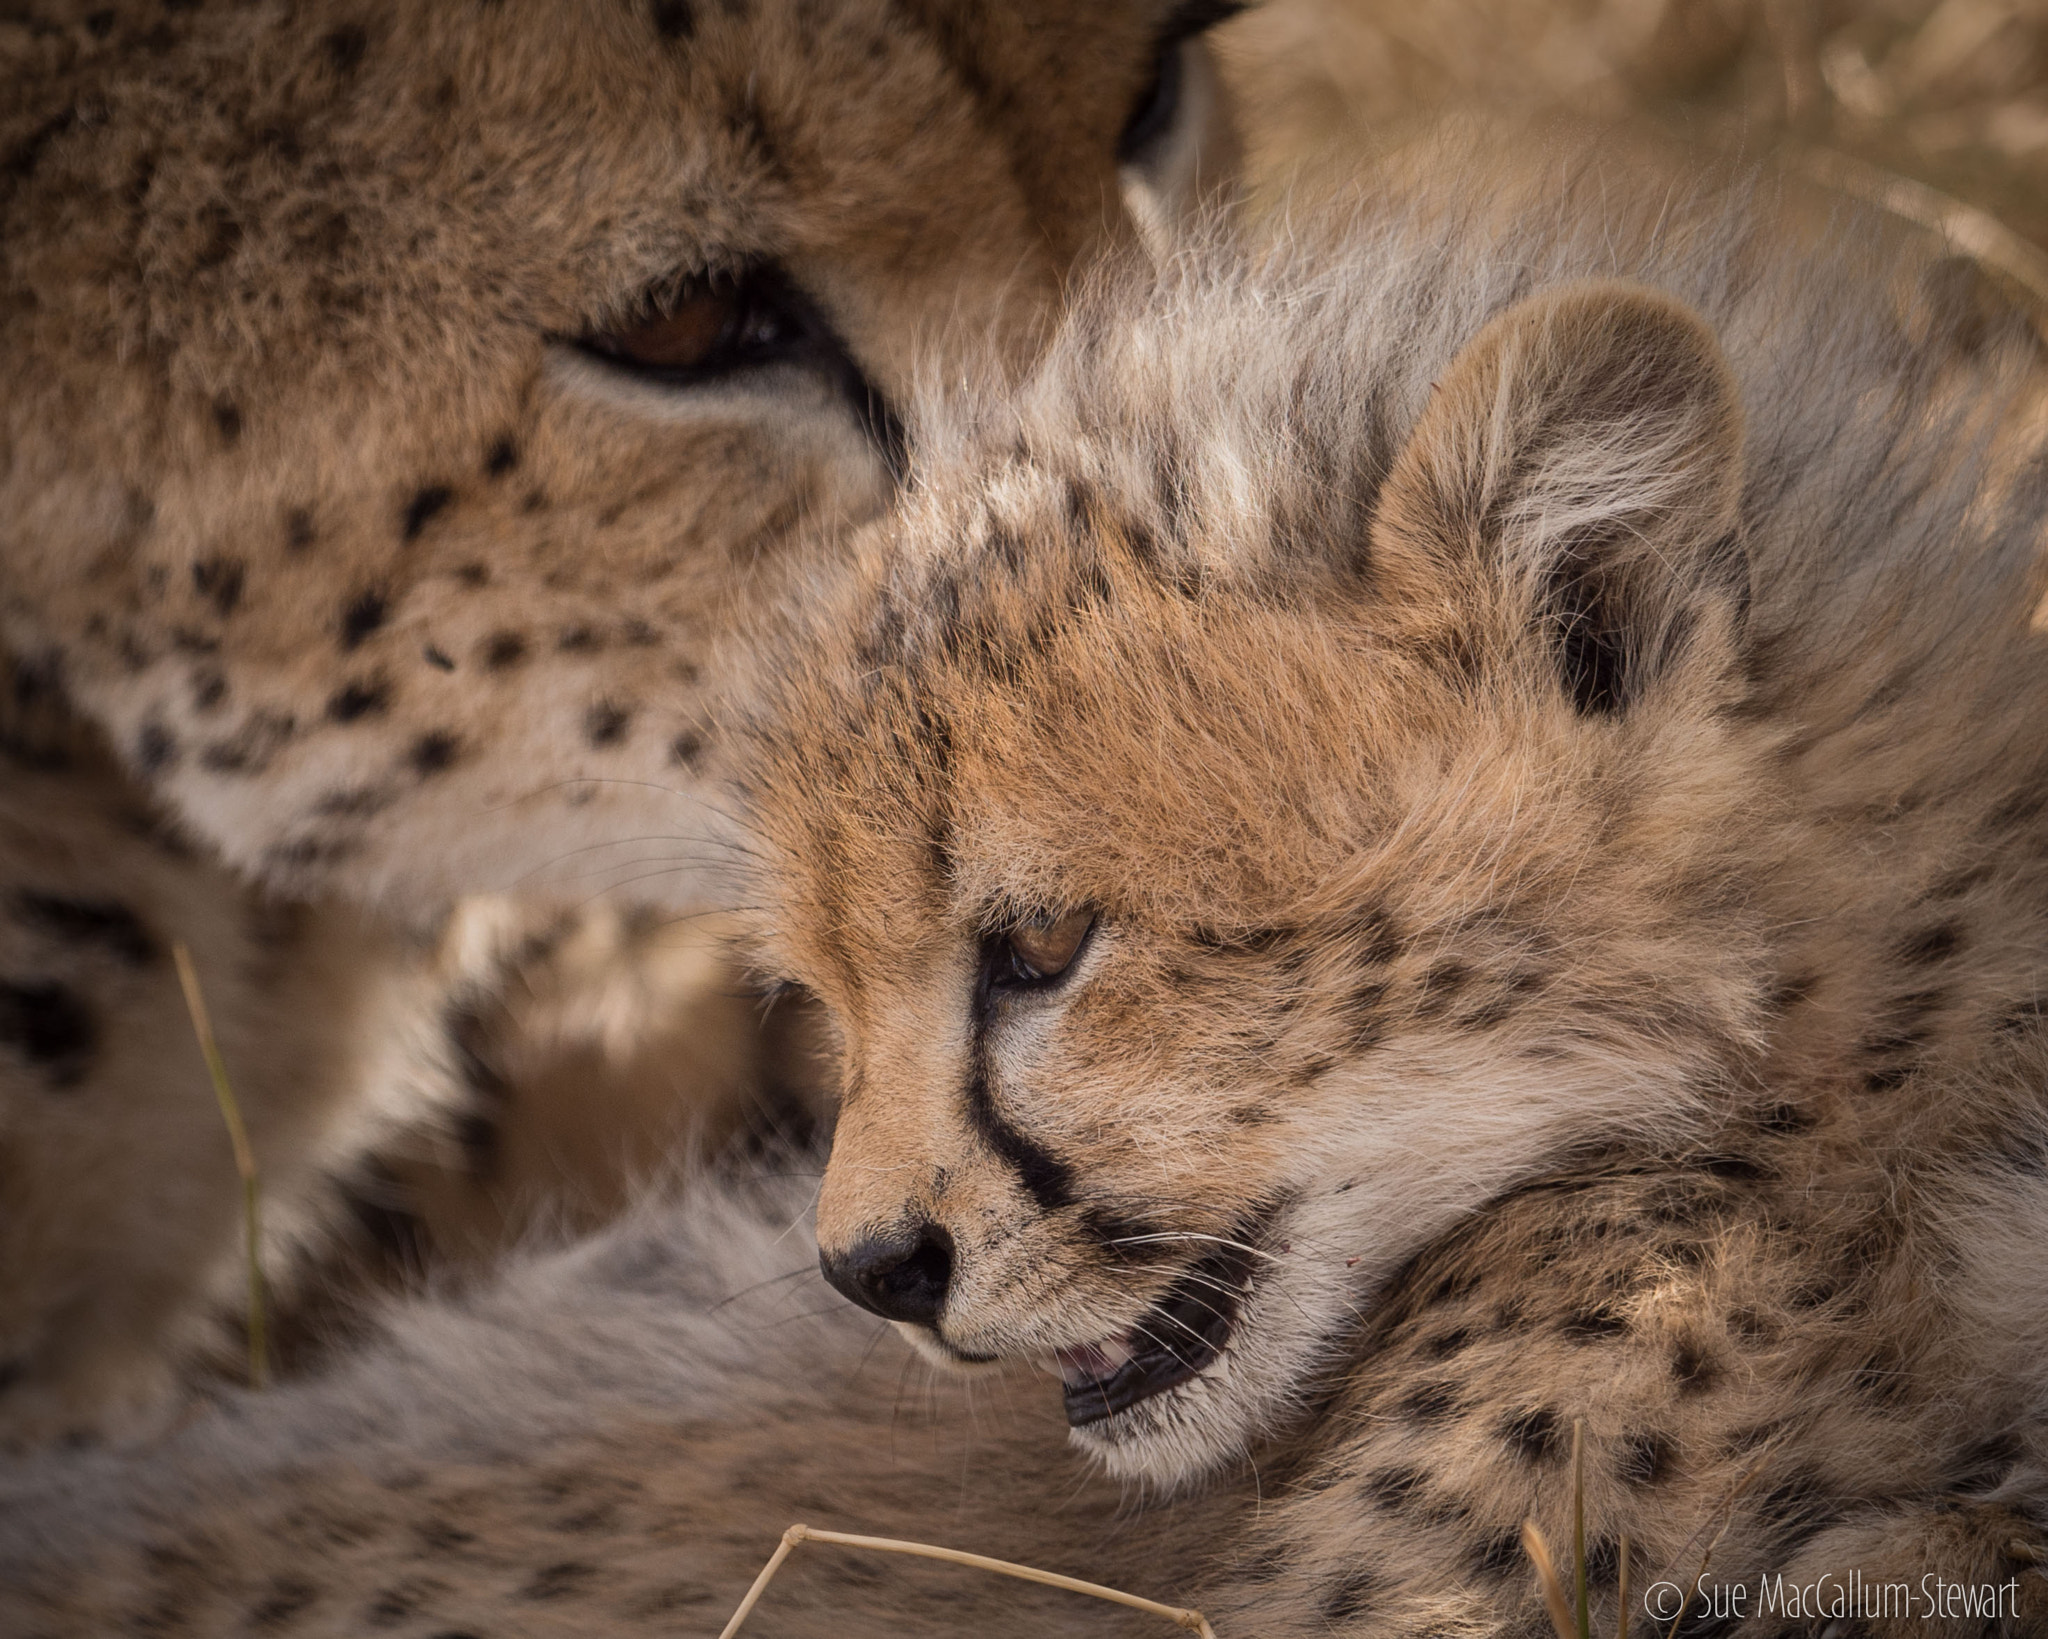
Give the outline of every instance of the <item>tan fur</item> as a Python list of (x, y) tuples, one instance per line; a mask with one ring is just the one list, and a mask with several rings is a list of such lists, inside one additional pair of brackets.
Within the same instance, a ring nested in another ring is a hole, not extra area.
[[(1909, 335), (1924, 252), (1854, 222), (1863, 251), (1789, 249), (1769, 200), (1716, 203), (1582, 160), (1509, 184), (1453, 154), (1480, 207), (1390, 191), (1262, 259), (1198, 248), (1149, 290), (1089, 306), (1018, 403), (935, 415), (909, 517), (873, 540), (848, 592), (791, 620), (773, 694), (737, 726), (764, 961), (821, 996), (843, 1041), (848, 1096), (819, 1207), (826, 1256), (920, 1215), (949, 1231), (953, 1279), (918, 1351), (1024, 1357), (1105, 1337), (1230, 1237), (1250, 1247), (1221, 1354), (1191, 1380), (1073, 1435), (1097, 1473), (1068, 1472), (1040, 1395), (1000, 1365), (897, 1391), (917, 1356), (817, 1290), (791, 1222), (807, 1186), (751, 1204), (706, 1197), (509, 1275), (462, 1304), (419, 1303), (330, 1378), (193, 1426), (149, 1456), (27, 1468), (0, 1495), (15, 1627), (40, 1637), (147, 1619), (196, 1632), (399, 1629), (583, 1633), (714, 1627), (791, 1518), (1011, 1554), (1207, 1611), (1221, 1634), (1526, 1635), (1546, 1631), (1516, 1537), (1525, 1516), (1568, 1541), (1570, 1428), (1583, 1418), (1595, 1631), (1611, 1631), (1622, 1533), (1634, 1584), (1825, 1576), (2010, 1586), (1988, 1619), (1893, 1612), (1841, 1632), (2019, 1638), (2048, 1626), (2048, 1403), (2040, 1290), (2015, 1267), (2048, 1208), (2042, 813), (2041, 390), (2034, 342), (2014, 326), (1962, 348)], [(1153, 1631), (1139, 1617), (812, 1551), (757, 1619), (782, 1633)], [(982, 990), (1007, 927), (1080, 906), (1099, 921), (1053, 987)], [(1825, 1627), (1751, 1610), (1692, 1628), (1751, 1639)]]
[[(239, 1021), (229, 1059), (253, 1116), (279, 1222), (295, 1219), (373, 1107), (423, 1106), (417, 1064), (368, 1087), (357, 1044), (401, 1031), (366, 998), (401, 982), (426, 995), (432, 974), (408, 940), (464, 892), (551, 888), (575, 902), (614, 888), (684, 908), (726, 898), (700, 787), (714, 639), (756, 602), (801, 591), (835, 555), (834, 536), (892, 496), (887, 415), (920, 368), (1015, 367), (1037, 346), (1072, 265), (1132, 236), (1119, 189), (1149, 184), (1154, 231), (1217, 174), (1215, 99), (1119, 169), (1118, 137), (1147, 91), (1171, 4), (529, 0), (473, 7), (391, 1), (226, 7), (38, 0), (0, 20), (0, 798), (10, 842), (0, 857), (0, 1167), (38, 1182), (0, 1202), (0, 1438), (124, 1424), (96, 1383), (160, 1381), (232, 1268), (234, 1181), (163, 952), (190, 940), (217, 1010)], [(682, 384), (630, 376), (571, 345), (675, 282), (767, 263), (802, 295), (815, 348)], [(336, 905), (336, 927), (288, 950), (228, 931), (275, 895)], [(108, 966), (109, 926), (150, 958)], [(182, 835), (176, 858), (121, 828)], [(101, 1136), (90, 1153), (59, 1136), (78, 1124)], [(328, 953), (356, 941), (362, 973)], [(147, 1272), (152, 1306), (123, 1296)]]

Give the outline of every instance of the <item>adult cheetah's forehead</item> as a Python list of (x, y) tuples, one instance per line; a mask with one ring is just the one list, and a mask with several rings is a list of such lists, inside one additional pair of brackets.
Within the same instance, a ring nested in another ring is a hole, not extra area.
[[(0, 515), (1, 643), (49, 669), (137, 772), (240, 865), (293, 892), (443, 893), (553, 875), (566, 855), (678, 824), (674, 789), (702, 775), (716, 648), (734, 602), (767, 601), (832, 537), (891, 502), (898, 405), (931, 355), (1013, 371), (1041, 342), (1075, 258), (1125, 235), (1122, 136), (1187, 8), (1165, 1), (521, 0), (467, 7), (370, 0), (192, 6), (52, 0), (0, 34), (0, 441), (10, 458)], [(682, 324), (683, 360), (644, 343)]]
[[(341, 6), (199, 7), (61, 0), (20, 25), (1, 71), (0, 211), (36, 227), (32, 246), (118, 262), (135, 240), (162, 281), (201, 280), (177, 304), (189, 308), (265, 256), (308, 265), (302, 288), (280, 291), (273, 276), (241, 294), (267, 303), (238, 319), (253, 334), (292, 306), (387, 319), (435, 294), (417, 251), (461, 264), (489, 233), (493, 288), (468, 280), (472, 300), (516, 296), (532, 323), (590, 315), (549, 311), (615, 257), (620, 278), (671, 271), (676, 253), (740, 234), (891, 244), (912, 274), (950, 257), (915, 210), (887, 210), (854, 177), (880, 153), (913, 157), (936, 135), (973, 169), (970, 150), (994, 147), (1005, 181), (1056, 264), (1099, 233), (1114, 186), (1114, 143), (1169, 7), (1165, 3), (902, 6), (871, 0), (802, 7), (785, 0), (522, 0), (461, 10), (376, 0)], [(414, 267), (411, 288), (389, 293), (359, 271), (377, 264)]]

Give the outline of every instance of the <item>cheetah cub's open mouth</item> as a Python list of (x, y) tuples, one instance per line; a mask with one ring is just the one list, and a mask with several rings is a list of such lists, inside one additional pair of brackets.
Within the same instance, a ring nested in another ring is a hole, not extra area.
[(1035, 1363), (1061, 1377), (1068, 1425), (1078, 1428), (1093, 1425), (1195, 1378), (1222, 1354), (1236, 1325), (1241, 1299), (1250, 1290), (1253, 1249), (1247, 1245), (1229, 1245), (1200, 1260), (1134, 1325), (1092, 1344), (1059, 1349)]

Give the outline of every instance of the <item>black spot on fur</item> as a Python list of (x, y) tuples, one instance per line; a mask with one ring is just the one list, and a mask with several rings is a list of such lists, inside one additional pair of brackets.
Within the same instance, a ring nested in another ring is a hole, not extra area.
[(687, 40), (694, 35), (696, 24), (695, 7), (691, 0), (653, 0), (652, 18), (657, 34), (665, 40)]
[(53, 1088), (68, 1088), (81, 1080), (100, 1036), (98, 1022), (84, 999), (67, 986), (48, 980), (23, 983), (0, 982), (0, 1046), (10, 1048), (46, 1073)]
[(178, 753), (177, 742), (168, 729), (159, 724), (145, 724), (138, 734), (135, 751), (135, 760), (138, 768), (145, 776), (164, 772), (174, 761)]
[(1715, 1385), (1719, 1375), (1718, 1366), (1696, 1342), (1683, 1341), (1675, 1347), (1672, 1358), (1671, 1372), (1681, 1394), (1689, 1395), (1707, 1392)]
[(208, 668), (194, 673), (190, 680), (192, 704), (195, 710), (202, 713), (212, 712), (221, 706), (228, 694), (228, 684), (225, 675), (217, 669)]
[(245, 231), (243, 224), (224, 204), (214, 203), (203, 207), (198, 214), (207, 234), (206, 242), (195, 258), (194, 267), (203, 272), (217, 269), (233, 258), (243, 242)]
[(1590, 1344), (1612, 1340), (1627, 1335), (1630, 1327), (1625, 1317), (1608, 1310), (1590, 1310), (1567, 1317), (1560, 1330), (1567, 1341), (1580, 1344)]
[(1774, 1015), (1782, 1015), (1809, 999), (1819, 983), (1818, 976), (1803, 974), (1782, 979), (1767, 995), (1764, 1006)]
[(1439, 1360), (1448, 1359), (1464, 1350), (1473, 1341), (1473, 1333), (1468, 1329), (1460, 1327), (1426, 1342), (1423, 1346), (1423, 1352), (1431, 1358)]
[(201, 765), (212, 772), (228, 774), (253, 774), (265, 771), (278, 753), (297, 733), (297, 721), (292, 714), (258, 710), (251, 713), (229, 737), (206, 746), (200, 757)]
[(1231, 956), (1267, 955), (1280, 951), (1301, 937), (1299, 929), (1284, 925), (1234, 929), (1226, 931), (1207, 926), (1190, 928), (1190, 938), (1199, 948)]
[(408, 543), (416, 541), (434, 519), (447, 508), (454, 498), (454, 492), (448, 485), (435, 484), (422, 487), (413, 494), (403, 511), (401, 529), (403, 540)]
[(418, 1613), (428, 1596), (427, 1590), (419, 1586), (402, 1585), (383, 1590), (376, 1594), (364, 1609), (364, 1621), (369, 1627), (381, 1629), (395, 1627)]
[(1472, 1551), (1471, 1566), (1474, 1575), (1493, 1580), (1514, 1571), (1526, 1564), (1519, 1531), (1508, 1531), (1482, 1540)]
[(588, 626), (577, 626), (562, 630), (557, 639), (557, 650), (564, 653), (589, 653), (597, 651), (603, 644), (598, 632)]
[(508, 669), (521, 663), (528, 655), (528, 643), (523, 634), (508, 630), (495, 633), (484, 644), (481, 657), (487, 669), (497, 671)]
[(1952, 923), (1942, 923), (1916, 932), (1901, 940), (1896, 949), (1897, 958), (1909, 966), (1929, 966), (1945, 961), (1957, 954), (1963, 942), (1961, 930)]
[(1911, 1061), (1880, 1066), (1865, 1073), (1862, 1078), (1862, 1087), (1865, 1092), (1873, 1094), (1883, 1094), (1895, 1091), (1909, 1079), (1916, 1067)]
[(1462, 1409), (1463, 1402), (1455, 1383), (1445, 1380), (1432, 1380), (1416, 1385), (1399, 1401), (1397, 1409), (1402, 1414), (1426, 1425), (1443, 1421)]
[(161, 952), (157, 941), (133, 910), (115, 901), (79, 899), (25, 890), (15, 895), (15, 908), (22, 919), (50, 939), (69, 944), (97, 946), (109, 951), (130, 967), (143, 968), (155, 961)]
[(1232, 1567), (1232, 1574), (1237, 1579), (1256, 1584), (1267, 1584), (1281, 1579), (1287, 1574), (1293, 1564), (1293, 1558), (1286, 1546), (1271, 1543), (1258, 1549)]
[(290, 509), (285, 516), (285, 545), (288, 552), (295, 555), (303, 553), (311, 548), (316, 539), (316, 530), (310, 509), (301, 507)]
[(1617, 1582), (1620, 1563), (1620, 1553), (1618, 1541), (1601, 1538), (1588, 1543), (1586, 1551), (1585, 1566), (1588, 1583), (1592, 1585), (1612, 1585)]
[(507, 436), (499, 439), (492, 444), (486, 454), (483, 468), (487, 475), (494, 478), (505, 476), (517, 467), (520, 457), (518, 446), (511, 437)]
[(1321, 1594), (1319, 1604), (1323, 1618), (1330, 1623), (1346, 1622), (1366, 1614), (1379, 1587), (1379, 1578), (1373, 1571), (1355, 1568), (1330, 1583)]
[(445, 771), (454, 765), (460, 755), (461, 743), (458, 736), (448, 731), (435, 731), (423, 735), (415, 740), (407, 755), (408, 764), (421, 776), (431, 776)]
[(225, 619), (233, 613), (241, 601), (246, 581), (246, 566), (241, 560), (228, 557), (218, 557), (193, 563), (191, 573), (195, 593), (210, 601), (218, 615)]
[(631, 711), (613, 702), (601, 700), (592, 704), (586, 711), (583, 724), (586, 741), (592, 748), (603, 749), (617, 745), (626, 738), (634, 716)]
[(318, 1590), (308, 1583), (294, 1579), (281, 1579), (271, 1585), (262, 1599), (251, 1608), (248, 1619), (249, 1626), (258, 1630), (281, 1628), (314, 1604), (318, 1597)]
[(1816, 1118), (1809, 1112), (1792, 1103), (1779, 1103), (1759, 1116), (1757, 1124), (1759, 1130), (1772, 1136), (1783, 1137), (1797, 1136), (1811, 1130), (1816, 1123)]
[(435, 1517), (421, 1522), (416, 1528), (416, 1534), (423, 1547), (431, 1552), (450, 1552), (475, 1542), (475, 1535), (444, 1518)]
[(225, 443), (232, 445), (238, 441), (243, 430), (243, 417), (239, 406), (223, 396), (215, 400), (212, 406), (212, 415), (216, 428)]
[(1516, 1456), (1526, 1461), (1542, 1461), (1556, 1457), (1562, 1449), (1565, 1437), (1558, 1415), (1552, 1409), (1539, 1407), (1508, 1419), (1499, 1430), (1501, 1439)]
[(368, 717), (380, 717), (386, 713), (390, 704), (391, 692), (388, 682), (382, 678), (352, 681), (333, 694), (327, 702), (326, 715), (336, 723), (352, 723)]
[(1372, 966), (1382, 966), (1392, 962), (1400, 956), (1404, 947), (1399, 927), (1391, 913), (1380, 905), (1368, 904), (1359, 907), (1352, 913), (1344, 930), (1345, 942), (1360, 963)]
[(1982, 1152), (1986, 1165), (2017, 1176), (2034, 1179), (2048, 1178), (2048, 1139), (2038, 1132), (2012, 1132), (2002, 1131)]
[(1617, 1446), (1616, 1473), (1625, 1483), (1638, 1487), (1658, 1484), (1668, 1473), (1675, 1454), (1674, 1443), (1668, 1435), (1657, 1431), (1638, 1431), (1623, 1435)]
[(319, 797), (313, 805), (312, 812), (317, 816), (325, 818), (369, 818), (388, 809), (396, 799), (392, 793), (372, 787), (357, 785), (331, 789)]
[(45, 121), (8, 155), (4, 170), (14, 178), (25, 179), (33, 175), (47, 146), (79, 121), (79, 109), (74, 106), (61, 111)]
[(675, 736), (670, 745), (670, 760), (677, 765), (684, 767), (695, 767), (702, 754), (705, 745), (702, 736), (698, 733), (686, 731)]
[(490, 568), (481, 562), (472, 562), (457, 567), (453, 572), (455, 577), (466, 587), (473, 589), (481, 588), (489, 584), (491, 577)]
[(2023, 1442), (2010, 1430), (1975, 1441), (1963, 1449), (1945, 1472), (1944, 1489), (1964, 1493), (1990, 1490), (2004, 1483), (2026, 1454)]
[(1832, 1489), (1819, 1478), (1807, 1472), (1796, 1472), (1782, 1478), (1761, 1492), (1757, 1501), (1760, 1512), (1775, 1523), (1774, 1547), (1788, 1555), (1839, 1516), (1839, 1509), (1831, 1502)]
[(1433, 963), (1426, 971), (1419, 982), (1416, 1005), (1417, 1014), (1424, 1017), (1437, 1017), (1444, 1013), (1473, 977), (1472, 969), (1464, 962), (1454, 959), (1445, 959)]
[(1754, 1182), (1767, 1175), (1768, 1170), (1754, 1157), (1738, 1154), (1717, 1153), (1694, 1157), (1691, 1163), (1696, 1169), (1710, 1176), (1738, 1183)]
[(1876, 1350), (1861, 1363), (1851, 1375), (1851, 1382), (1858, 1394), (1881, 1408), (1896, 1402), (1909, 1386), (1910, 1380), (1906, 1365), (1895, 1349), (1887, 1346)]
[(457, 669), (455, 661), (436, 646), (428, 645), (422, 648), (422, 657), (429, 665), (444, 672), (452, 672)]
[(1790, 1307), (1802, 1310), (1811, 1310), (1824, 1307), (1833, 1302), (1840, 1292), (1839, 1284), (1833, 1279), (1823, 1276), (1801, 1283), (1788, 1294), (1786, 1301)]
[(1360, 1485), (1361, 1497), (1379, 1507), (1394, 1513), (1405, 1510), (1424, 1486), (1426, 1475), (1418, 1468), (1402, 1466), (1368, 1476)]
[(360, 646), (365, 639), (385, 624), (389, 611), (387, 599), (380, 591), (361, 592), (342, 612), (339, 630), (341, 648), (350, 652)]
[(351, 75), (359, 67), (367, 52), (368, 42), (367, 32), (361, 25), (348, 24), (334, 28), (322, 39), (322, 46), (330, 66), (338, 75)]
[(532, 1600), (548, 1600), (570, 1596), (580, 1591), (597, 1576), (597, 1567), (584, 1562), (567, 1561), (540, 1568), (520, 1590), (521, 1597)]

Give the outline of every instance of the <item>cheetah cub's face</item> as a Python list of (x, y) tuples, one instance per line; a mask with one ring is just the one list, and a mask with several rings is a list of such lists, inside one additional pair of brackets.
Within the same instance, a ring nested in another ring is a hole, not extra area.
[[(1736, 530), (1741, 415), (1718, 345), (1690, 313), (1635, 286), (1581, 285), (1534, 297), (1493, 320), (1440, 371), (1425, 412), (1390, 460), (1357, 358), (1309, 358), (1203, 392), (1182, 368), (1169, 421), (1103, 413), (1095, 387), (1041, 382), (1022, 437), (928, 478), (917, 512), (875, 556), (858, 612), (808, 630), (809, 656), (760, 739), (749, 789), (762, 848), (769, 958), (825, 999), (844, 1041), (845, 1103), (818, 1211), (824, 1270), (834, 1284), (947, 1364), (1032, 1360), (1058, 1373), (1076, 1442), (1122, 1476), (1173, 1485), (1239, 1456), (1307, 1397), (1383, 1278), (1456, 1220), (1566, 1153), (1647, 1128), (1674, 1132), (1753, 1047), (1757, 934), (1736, 849), (1757, 853), (1756, 730), (1730, 711), (1748, 571)], [(1198, 358), (1204, 316), (1187, 312), (1143, 326), (1123, 359)], [(1090, 353), (1070, 383), (1114, 368)]]

